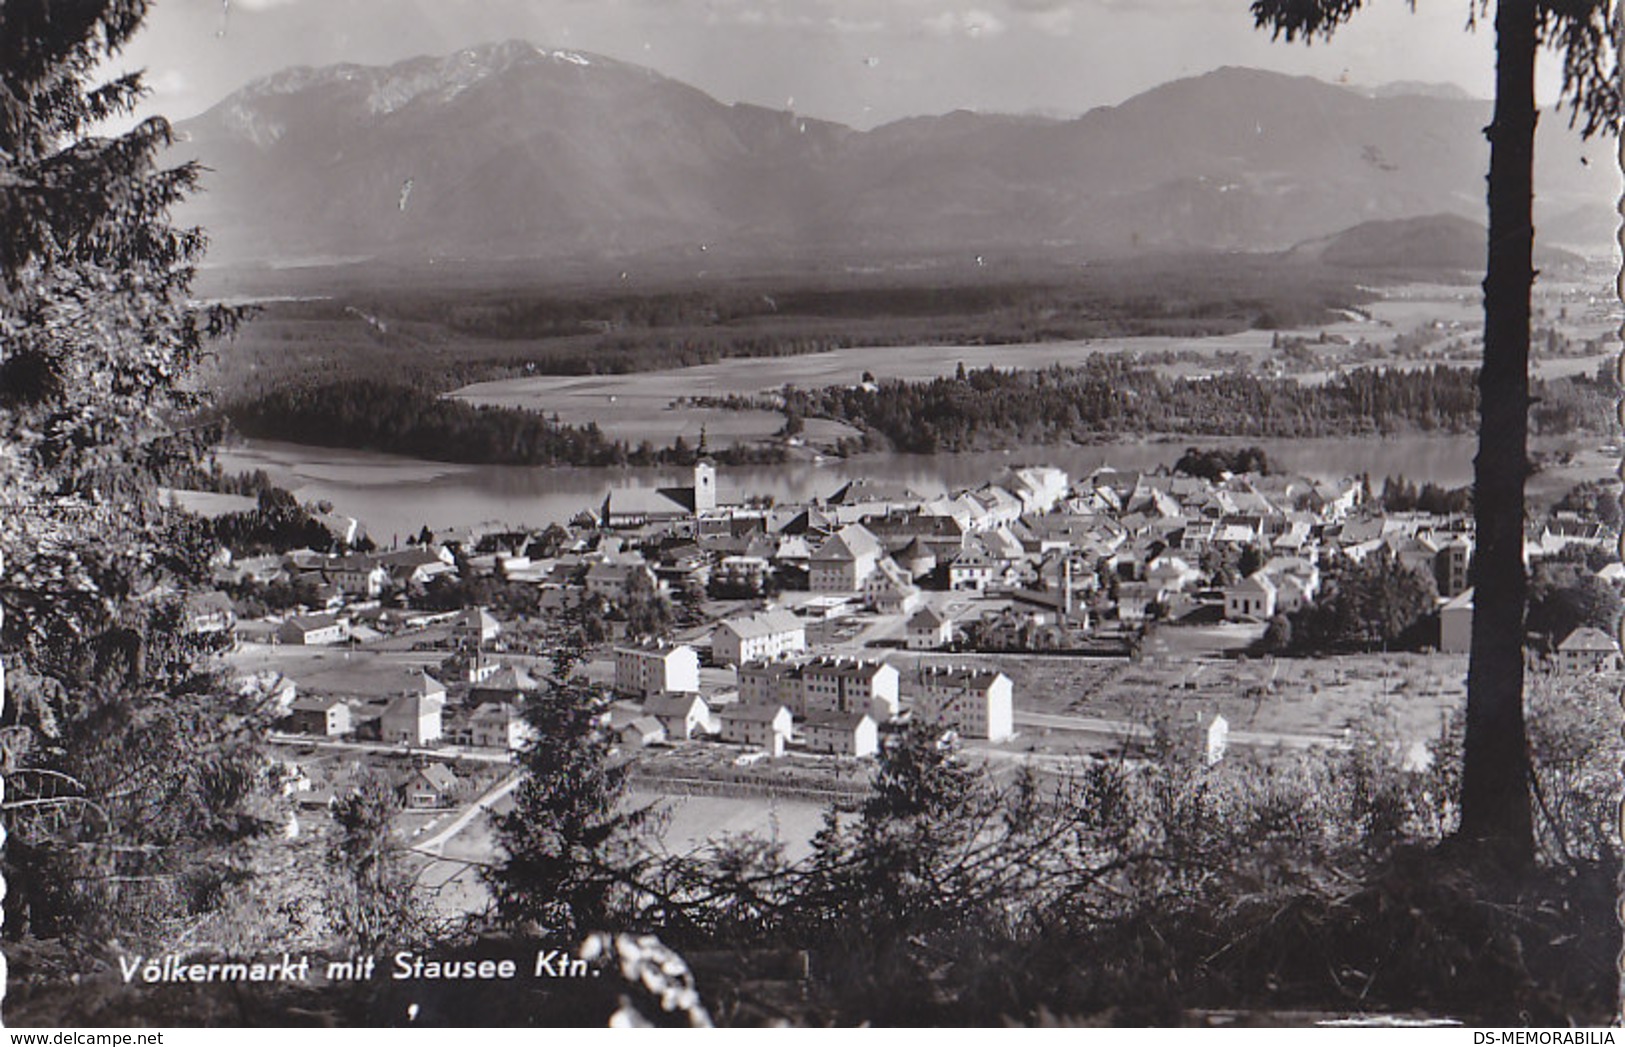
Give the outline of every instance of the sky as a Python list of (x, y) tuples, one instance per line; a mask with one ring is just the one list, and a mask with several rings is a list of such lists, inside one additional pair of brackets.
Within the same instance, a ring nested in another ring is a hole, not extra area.
[(1123, 100), (1161, 83), (1228, 65), (1252, 66), (1361, 86), (1405, 80), (1454, 83), (1477, 97), (1490, 97), (1493, 81), (1493, 37), (1488, 25), (1464, 31), (1473, 0), (1418, 0), (1414, 14), (1405, 0), (1374, 0), (1329, 43), (1288, 44), (1254, 28), (1245, 0), (155, 0), (146, 26), (110, 69), (145, 68), (152, 93), (143, 112), (182, 119), (202, 111), (251, 80), (293, 65), (379, 64), (517, 37), (550, 47), (579, 49), (646, 65), (728, 102), (744, 101), (866, 128), (904, 117), (962, 109), (1068, 116)]

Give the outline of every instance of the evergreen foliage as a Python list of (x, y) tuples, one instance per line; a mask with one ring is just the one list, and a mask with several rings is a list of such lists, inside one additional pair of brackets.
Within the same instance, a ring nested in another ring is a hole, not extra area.
[(268, 711), (227, 689), (210, 659), (217, 642), (187, 631), (182, 597), (201, 580), (207, 549), (200, 530), (158, 506), (155, 473), (202, 448), (170, 432), (170, 420), (195, 402), (182, 382), (210, 339), (231, 329), (236, 313), (196, 307), (187, 292), (204, 245), (199, 231), (172, 227), (168, 210), (196, 185), (196, 167), (160, 168), (155, 159), (171, 138), (168, 123), (155, 118), (114, 137), (96, 135), (98, 121), (130, 112), (143, 89), (136, 73), (96, 85), (94, 72), (129, 41), (148, 9), (140, 0), (74, 3), (17, 0), (0, 5), (0, 298), (0, 560), (0, 599), (6, 611), (0, 649), (10, 687), (3, 718), (7, 743), (6, 934), (56, 938), (70, 947), (97, 947), (114, 935), (131, 944), (160, 943), (182, 922), (214, 910), (247, 872), (242, 848), (286, 817), (269, 797), (270, 767), (261, 750)]

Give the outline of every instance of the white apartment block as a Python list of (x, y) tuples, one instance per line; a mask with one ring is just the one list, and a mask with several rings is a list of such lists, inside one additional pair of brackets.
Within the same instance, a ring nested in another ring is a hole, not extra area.
[(644, 698), (663, 692), (697, 693), (699, 689), (699, 662), (697, 652), (685, 645), (670, 646), (658, 643), (615, 647), (615, 691), (621, 694)]
[(768, 660), (806, 650), (806, 635), (804, 622), (789, 611), (774, 610), (726, 620), (718, 624), (712, 635), (713, 659), (720, 664), (737, 666), (749, 661)]
[(922, 667), (910, 678), (917, 690), (913, 697), (916, 710), (921, 717), (951, 727), (968, 736), (991, 741), (1003, 741), (1013, 736), (1013, 683), (1007, 676), (994, 670), (954, 667)]

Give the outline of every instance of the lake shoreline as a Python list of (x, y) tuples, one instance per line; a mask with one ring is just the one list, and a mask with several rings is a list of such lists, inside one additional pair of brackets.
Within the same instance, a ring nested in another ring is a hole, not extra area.
[[(610, 490), (680, 483), (685, 470), (672, 466), (552, 467), (468, 465), (410, 458), (369, 451), (349, 451), (278, 441), (247, 440), (219, 450), (219, 462), (227, 472), (262, 470), (305, 502), (328, 501), (337, 512), (362, 520), (375, 541), (385, 545), (428, 526), (432, 530), (456, 529), (495, 522), (537, 528), (565, 522), (583, 509), (597, 510)], [(1195, 437), (1176, 435), (1120, 438), (1087, 444), (1028, 445), (1007, 450), (917, 455), (877, 452), (792, 467), (744, 466), (720, 470), (719, 489), (725, 503), (765, 494), (781, 504), (826, 498), (857, 477), (904, 485), (927, 497), (989, 483), (1008, 465), (1052, 463), (1076, 478), (1102, 466), (1141, 471), (1171, 468), (1186, 447), (1260, 446), (1279, 470), (1329, 480), (1369, 473), (1375, 485), (1391, 474), (1454, 488), (1470, 483), (1477, 438), (1474, 434), (1388, 438), (1267, 440), (1231, 436)], [(1535, 438), (1536, 452), (1557, 453), (1602, 441), (1573, 435)], [(1606, 473), (1606, 456), (1585, 469)]]

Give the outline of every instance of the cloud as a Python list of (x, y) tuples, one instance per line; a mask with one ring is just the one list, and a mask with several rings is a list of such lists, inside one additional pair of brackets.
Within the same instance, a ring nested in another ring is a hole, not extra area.
[(980, 9), (972, 9), (962, 12), (948, 11), (922, 20), (922, 24), (928, 32), (941, 36), (991, 37), (1001, 34), (1006, 28), (1006, 24), (993, 13)]
[(222, 0), (222, 9), (234, 7), (250, 11), (261, 11), (278, 7), (290, 6), (301, 1), (299, 0)]

